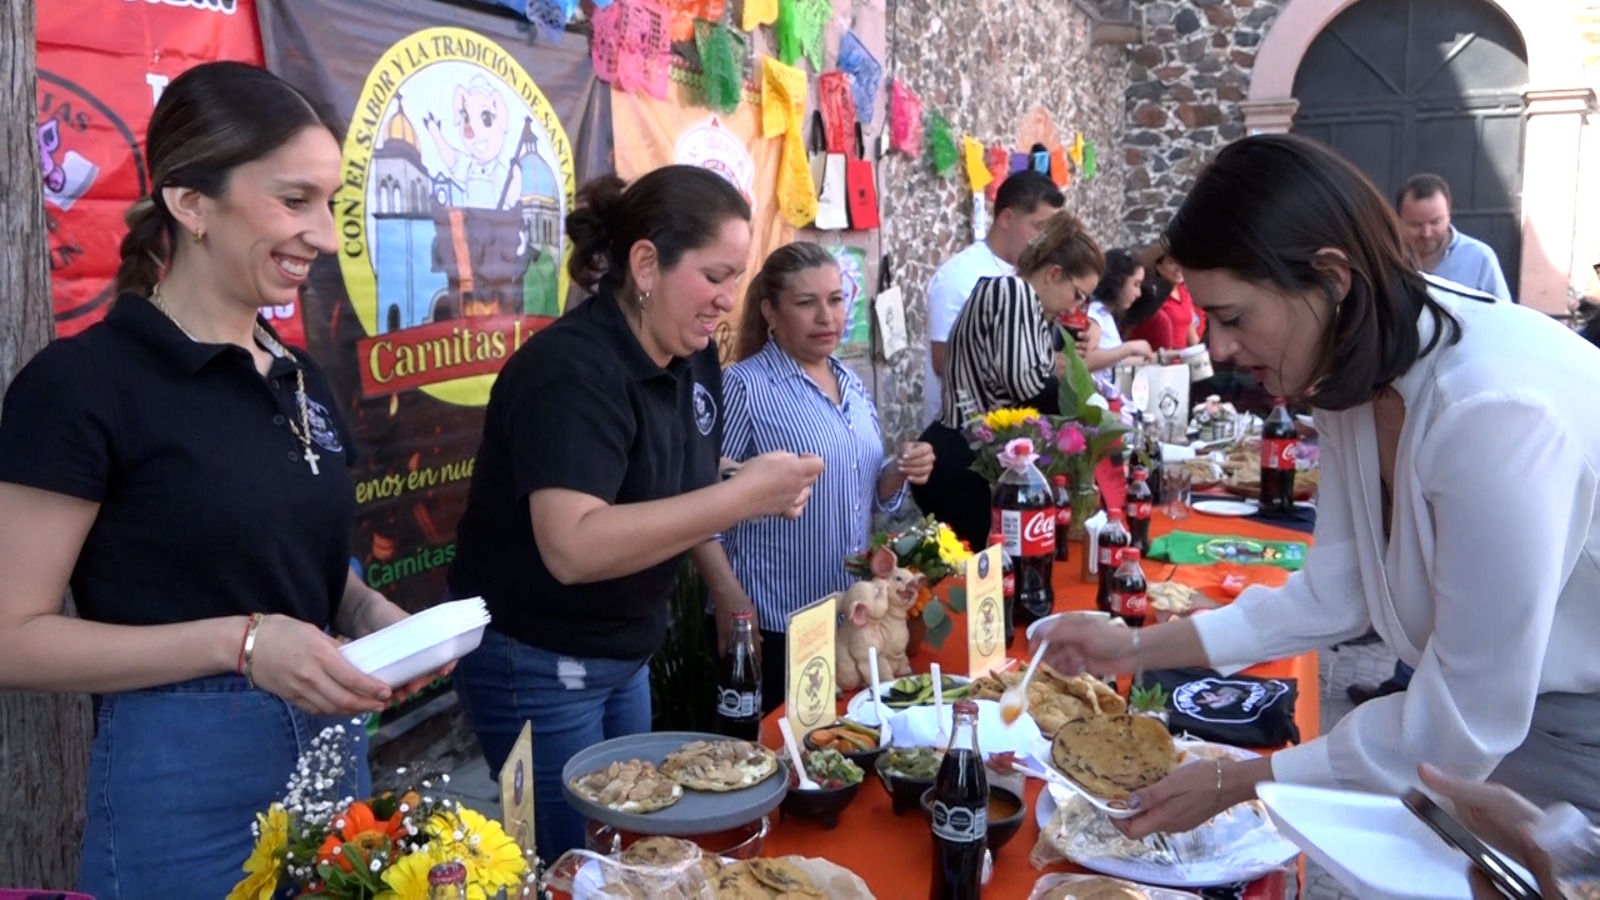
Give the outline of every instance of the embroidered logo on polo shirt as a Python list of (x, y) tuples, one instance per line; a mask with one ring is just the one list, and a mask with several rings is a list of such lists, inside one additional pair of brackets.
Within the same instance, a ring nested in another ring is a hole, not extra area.
[(695, 423), (702, 436), (710, 436), (716, 423), (717, 413), (717, 405), (709, 390), (701, 383), (696, 382), (693, 395)]
[(319, 446), (331, 453), (339, 453), (344, 451), (339, 434), (332, 426), (332, 418), (326, 407), (313, 399), (307, 398), (307, 419), (312, 438)]
[(1288, 691), (1288, 685), (1278, 680), (1246, 681), (1207, 677), (1181, 685), (1173, 694), (1173, 706), (1177, 711), (1200, 721), (1224, 724), (1255, 722)]

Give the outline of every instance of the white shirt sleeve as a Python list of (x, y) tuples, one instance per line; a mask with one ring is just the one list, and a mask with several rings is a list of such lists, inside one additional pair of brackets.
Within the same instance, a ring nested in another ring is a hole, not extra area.
[(964, 268), (958, 265), (952, 265), (943, 268), (935, 274), (928, 287), (929, 328), (930, 342), (947, 343), (954, 324), (974, 285), (964, 275)]

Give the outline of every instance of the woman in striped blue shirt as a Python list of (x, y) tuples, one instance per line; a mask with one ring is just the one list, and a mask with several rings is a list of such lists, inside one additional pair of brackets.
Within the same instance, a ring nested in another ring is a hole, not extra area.
[[(773, 252), (748, 287), (736, 352), (738, 361), (724, 372), (724, 456), (738, 463), (777, 448), (823, 457), (824, 467), (805, 512), (795, 520), (772, 517), (738, 523), (724, 535), (724, 545), (738, 581), (756, 608), (762, 639), (764, 712), (782, 703), (785, 683), (783, 633), (788, 615), (810, 602), (845, 589), (856, 580), (844, 570), (844, 559), (864, 548), (870, 537), (873, 509), (894, 512), (904, 499), (907, 483), (921, 484), (933, 469), (934, 453), (927, 443), (907, 442), (894, 457), (885, 454), (875, 406), (858, 376), (834, 357), (848, 316), (837, 262), (830, 252), (814, 243), (793, 242)], [(726, 627), (721, 620), (738, 604), (718, 602), (719, 633)]]

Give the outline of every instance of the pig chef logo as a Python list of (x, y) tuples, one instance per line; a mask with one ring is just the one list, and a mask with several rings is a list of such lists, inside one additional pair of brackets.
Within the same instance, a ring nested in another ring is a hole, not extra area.
[(1178, 712), (1201, 721), (1226, 724), (1254, 722), (1281, 697), (1288, 692), (1288, 685), (1279, 680), (1249, 681), (1207, 677), (1184, 684), (1173, 693), (1173, 706)]
[(345, 142), (344, 182), (334, 204), (340, 238), (339, 261), (348, 295), (367, 338), (358, 342), (363, 393), (371, 397), (417, 389), (452, 404), (482, 406), (497, 370), (531, 333), (561, 314), (567, 287), (564, 219), (575, 198), (575, 171), (571, 145), (562, 123), (538, 85), (510, 52), (482, 35), (456, 28), (431, 28), (412, 33), (388, 48), (373, 65), (357, 102)]

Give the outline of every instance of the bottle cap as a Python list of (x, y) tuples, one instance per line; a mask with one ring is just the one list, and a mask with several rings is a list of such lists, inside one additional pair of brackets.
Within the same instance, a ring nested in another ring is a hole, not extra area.
[(960, 699), (953, 702), (953, 710), (956, 715), (967, 715), (976, 718), (978, 715), (979, 708), (975, 700), (967, 699)]
[(1148, 470), (1144, 467), (1141, 466), (1134, 469), (1133, 476), (1136, 481), (1144, 481), (1148, 479)]
[(428, 881), (431, 886), (455, 884), (464, 884), (467, 879), (467, 870), (463, 862), (457, 861), (448, 861), (434, 866), (429, 870)]
[(741, 610), (734, 613), (733, 618), (734, 622), (745, 621), (753, 621), (755, 616), (753, 611), (747, 610)]
[(1051, 477), (1052, 484), (1065, 487), (1067, 483), (1067, 476), (1063, 475), (1055, 475)]
[(1136, 548), (1129, 548), (1122, 551), (1121, 561), (1125, 563), (1130, 562), (1136, 563), (1140, 561), (1142, 555), (1141, 551)]

